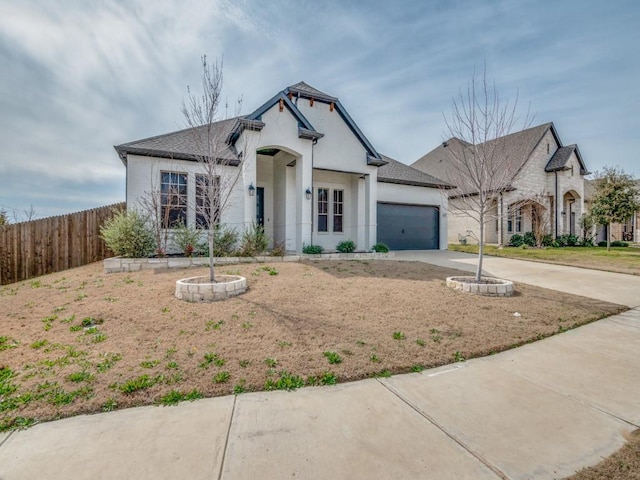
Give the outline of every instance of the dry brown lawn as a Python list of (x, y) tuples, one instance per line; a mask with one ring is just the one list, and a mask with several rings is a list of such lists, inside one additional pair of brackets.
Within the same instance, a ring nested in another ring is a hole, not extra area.
[(0, 288), (0, 430), (75, 414), (156, 403), (170, 403), (183, 399), (273, 388), (289, 388), (309, 384), (328, 384), (431, 367), (504, 350), (624, 310), (622, 306), (525, 285), (517, 285), (517, 294), (510, 298), (488, 298), (471, 296), (445, 288), (444, 277), (461, 273), (423, 263), (388, 261), (323, 261), (303, 263), (245, 264), (219, 267), (218, 272), (245, 275), (250, 288), (244, 295), (213, 304), (189, 304), (172, 297), (176, 279), (206, 273), (206, 269), (105, 275), (99, 263)]
[(585, 468), (574, 475), (565, 480), (640, 480), (640, 430), (636, 430), (627, 437), (628, 442), (623, 448), (597, 465), (592, 467)]

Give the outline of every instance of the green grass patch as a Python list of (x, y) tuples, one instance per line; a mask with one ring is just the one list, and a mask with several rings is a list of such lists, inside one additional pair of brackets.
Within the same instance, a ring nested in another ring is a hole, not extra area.
[(157, 383), (159, 379), (156, 377), (153, 378), (146, 374), (137, 377), (129, 380), (124, 383), (119, 385), (118, 388), (122, 393), (127, 394), (131, 394), (151, 387)]
[(16, 348), (19, 344), (15, 339), (7, 337), (8, 336), (0, 336), (0, 351)]
[(305, 381), (299, 376), (295, 375), (283, 370), (280, 374), (279, 378), (275, 379), (267, 378), (265, 385), (265, 390), (269, 391), (274, 390), (285, 390), (289, 391), (301, 388), (305, 385)]
[(327, 359), (330, 365), (331, 364), (338, 364), (342, 362), (342, 358), (341, 357), (337, 352), (331, 351), (327, 351), (323, 352), (323, 354)]
[[(612, 247), (609, 252), (605, 247), (589, 247), (533, 248), (499, 247), (492, 245), (485, 245), (484, 251), (486, 255), (543, 262), (608, 271), (640, 275), (640, 248)], [(478, 245), (469, 245), (449, 244), (448, 250), (478, 254)]]
[(214, 363), (215, 366), (222, 367), (226, 362), (226, 360), (218, 356), (218, 354), (213, 352), (208, 352), (203, 355), (204, 360), (199, 365), (200, 368), (207, 368)]

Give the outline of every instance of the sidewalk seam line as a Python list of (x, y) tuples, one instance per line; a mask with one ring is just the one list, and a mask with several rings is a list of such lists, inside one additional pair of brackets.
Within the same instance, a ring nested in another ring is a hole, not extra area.
[(222, 478), (225, 461), (226, 456), (228, 447), (230, 434), (234, 416), (237, 399), (237, 395), (234, 395), (234, 399), (231, 413), (223, 450), (222, 454), (222, 458), (218, 475), (216, 480), (221, 480)]
[(545, 389), (560, 396), (568, 399), (580, 405), (594, 410), (620, 421), (633, 427), (640, 428), (640, 425), (637, 425), (631, 421), (617, 415), (593, 404), (588, 401), (579, 398), (571, 394), (562, 392), (550, 386), (540, 382), (524, 374), (512, 371), (498, 365), (497, 367), (505, 373), (515, 376), (538, 387)]
[(509, 477), (497, 467), (493, 465), (479, 454), (475, 452), (463, 442), (457, 438), (445, 428), (436, 422), (432, 417), (412, 403), (389, 385), (385, 383), (380, 379), (376, 379), (383, 387), (424, 418), (471, 455), (473, 457), (503, 480), (509, 480)]
[(6, 438), (0, 442), (0, 447), (1, 447), (8, 441), (10, 437), (14, 434), (15, 430), (11, 430), (13, 431), (10, 431)]

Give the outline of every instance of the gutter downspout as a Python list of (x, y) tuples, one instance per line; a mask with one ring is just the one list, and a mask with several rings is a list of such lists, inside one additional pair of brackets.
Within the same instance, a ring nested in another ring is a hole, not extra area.
[(311, 245), (313, 245), (313, 240), (314, 218), (314, 213), (313, 215), (314, 207), (314, 197), (315, 199), (314, 192), (313, 180), (314, 158), (314, 147), (317, 143), (318, 139), (314, 138), (312, 142), (311, 159), (311, 165), (312, 169), (310, 190), (312, 191), (311, 196), (311, 228), (310, 235)]
[(555, 237), (557, 240), (558, 236), (558, 183), (558, 174), (557, 169), (555, 172), (554, 170), (555, 178), (555, 204), (554, 206), (555, 210), (554, 214), (555, 224)]

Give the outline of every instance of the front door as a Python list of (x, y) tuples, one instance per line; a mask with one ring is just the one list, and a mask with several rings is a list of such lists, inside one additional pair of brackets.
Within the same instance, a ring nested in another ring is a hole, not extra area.
[(256, 222), (258, 226), (264, 227), (264, 187), (256, 187)]

